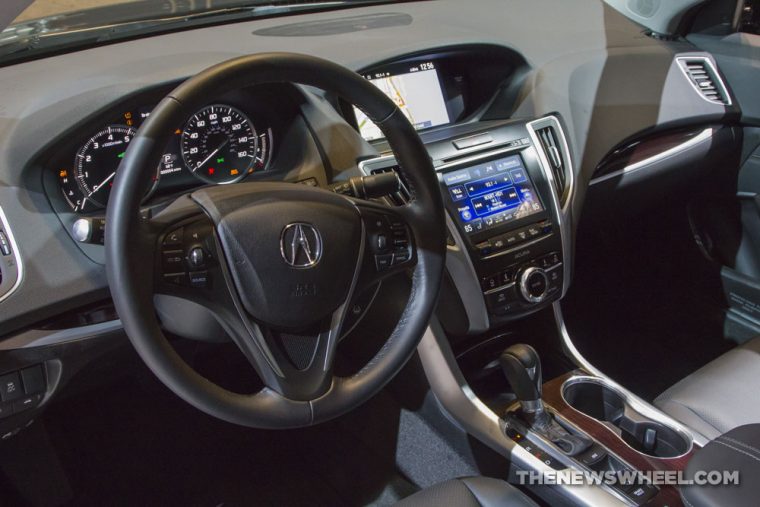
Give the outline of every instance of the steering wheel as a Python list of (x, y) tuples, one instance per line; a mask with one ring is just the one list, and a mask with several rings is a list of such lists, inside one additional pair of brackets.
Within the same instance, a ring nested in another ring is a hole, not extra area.
[[(325, 60), (299, 54), (269, 53), (235, 58), (207, 69), (181, 84), (160, 102), (131, 142), (115, 178), (107, 209), (105, 239), (107, 274), (114, 303), (128, 337), (145, 363), (165, 385), (186, 401), (210, 415), (237, 424), (261, 428), (304, 427), (337, 417), (372, 397), (397, 374), (412, 355), (433, 313), (442, 277), (446, 244), (444, 210), (434, 168), (421, 140), (402, 112), (376, 87), (352, 71)], [(256, 182), (204, 187), (183, 195), (151, 219), (140, 217), (140, 202), (173, 132), (210, 99), (237, 88), (266, 83), (299, 83), (334, 93), (362, 109), (384, 133), (412, 195), (409, 204), (397, 207), (347, 197), (322, 189), (289, 183)], [(162, 331), (154, 302), (155, 295), (168, 295), (190, 302), (211, 313), (255, 369), (266, 387), (254, 394), (236, 394), (201, 376), (178, 355)], [(376, 355), (354, 375), (339, 378), (332, 371), (342, 325), (353, 294), (401, 271), (411, 272), (411, 294), (396, 326)]]

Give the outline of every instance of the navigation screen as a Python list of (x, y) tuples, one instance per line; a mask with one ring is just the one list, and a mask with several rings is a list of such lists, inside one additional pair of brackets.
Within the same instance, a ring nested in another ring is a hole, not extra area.
[[(412, 125), (418, 130), (446, 124), (450, 121), (437, 69), (432, 61), (404, 66), (394, 66), (393, 71), (377, 72), (364, 76), (394, 101), (399, 108), (407, 117)], [(385, 138), (380, 129), (359, 109), (354, 108), (361, 135), (368, 141)]]
[(456, 170), (442, 175), (450, 197), (456, 206), (459, 219), (463, 224), (465, 232), (472, 234), (543, 211), (542, 205), (519, 155), (512, 155), (504, 158), (487, 162), (464, 169)]

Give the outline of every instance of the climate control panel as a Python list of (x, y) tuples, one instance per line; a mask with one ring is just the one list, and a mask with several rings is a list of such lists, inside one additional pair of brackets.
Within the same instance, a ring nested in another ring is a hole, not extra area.
[(516, 264), (492, 274), (482, 277), (481, 285), (488, 310), (491, 315), (500, 316), (519, 312), (530, 309), (535, 305), (554, 300), (561, 295), (563, 284), (563, 265), (562, 258), (559, 252), (552, 252), (527, 262)]

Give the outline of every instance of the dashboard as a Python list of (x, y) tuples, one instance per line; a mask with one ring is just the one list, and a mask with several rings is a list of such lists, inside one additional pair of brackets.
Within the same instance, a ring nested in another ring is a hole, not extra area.
[[(467, 243), (477, 247), (483, 237), (537, 222), (553, 208), (544, 178), (521, 150), (463, 165), (457, 161), (506, 141), (495, 135), (499, 122), (555, 116), (563, 121), (577, 191), (562, 205), (570, 221), (578, 220), (593, 173), (606, 156), (644, 132), (652, 136), (662, 129), (724, 122), (733, 108), (703, 100), (675, 62), (675, 56), (693, 54), (693, 46), (643, 37), (640, 28), (595, 0), (479, 1), (462, 17), (461, 1), (442, 0), (362, 7), (349, 10), (248, 21), (147, 37), (0, 68), (0, 205), (24, 270), (13, 293), (1, 302), (0, 335), (6, 335), (108, 298), (102, 245), (79, 243), (71, 231), (75, 220), (103, 218), (114, 173), (135, 132), (161, 98), (182, 81), (209, 66), (235, 56), (266, 51), (291, 51), (312, 54), (340, 63), (385, 87), (417, 125), (435, 163), (453, 170), (468, 169), (467, 178), (441, 189), (452, 197), (449, 210)], [(311, 89), (279, 84), (212, 97), (177, 129), (145, 194), (144, 209), (149, 214), (184, 192), (205, 185), (257, 180), (306, 181), (326, 187), (359, 175), (358, 163), (387, 153), (389, 147), (349, 104)], [(487, 172), (489, 163), (517, 164), (514, 154), (529, 173), (524, 182), (516, 165), (494, 175)], [(649, 86), (632, 86), (631, 73), (650, 76)], [(237, 125), (248, 135), (232, 135), (227, 125)], [(587, 20), (582, 28), (566, 22), (569, 18)], [(541, 27), (529, 21), (542, 18)]]

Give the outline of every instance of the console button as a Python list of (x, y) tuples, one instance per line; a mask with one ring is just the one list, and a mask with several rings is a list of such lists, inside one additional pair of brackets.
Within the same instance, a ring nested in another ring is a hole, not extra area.
[(595, 445), (590, 449), (580, 456), (579, 459), (584, 465), (591, 466), (599, 462), (605, 458), (607, 454), (605, 450), (599, 445)]
[(508, 286), (486, 295), (486, 302), (489, 309), (494, 315), (503, 315), (512, 311), (518, 307), (517, 294), (514, 286)]
[(0, 403), (0, 419), (1, 419), (5, 418), (13, 414), (12, 405), (11, 403)]
[(14, 372), (0, 377), (0, 399), (5, 402), (12, 401), (24, 396), (24, 392), (20, 380), (18, 372)]
[(41, 365), (31, 367), (20, 371), (20, 373), (24, 389), (25, 394), (34, 394), (44, 392), (46, 389), (46, 384), (43, 370)]
[(485, 277), (481, 280), (481, 284), (483, 291), (488, 291), (496, 288), (500, 286), (499, 279), (498, 275), (491, 276)]
[(505, 235), (505, 236), (499, 236), (491, 239), (491, 244), (494, 250), (498, 251), (504, 249), (508, 246)]
[(524, 229), (528, 232), (528, 236), (532, 238), (534, 238), (542, 235), (543, 233), (542, 228), (538, 225), (531, 225), (533, 226), (529, 226)]
[(489, 241), (483, 241), (485, 242), (478, 243), (475, 247), (475, 248), (479, 253), (482, 256), (486, 256), (492, 253), (492, 249), (491, 242)]

